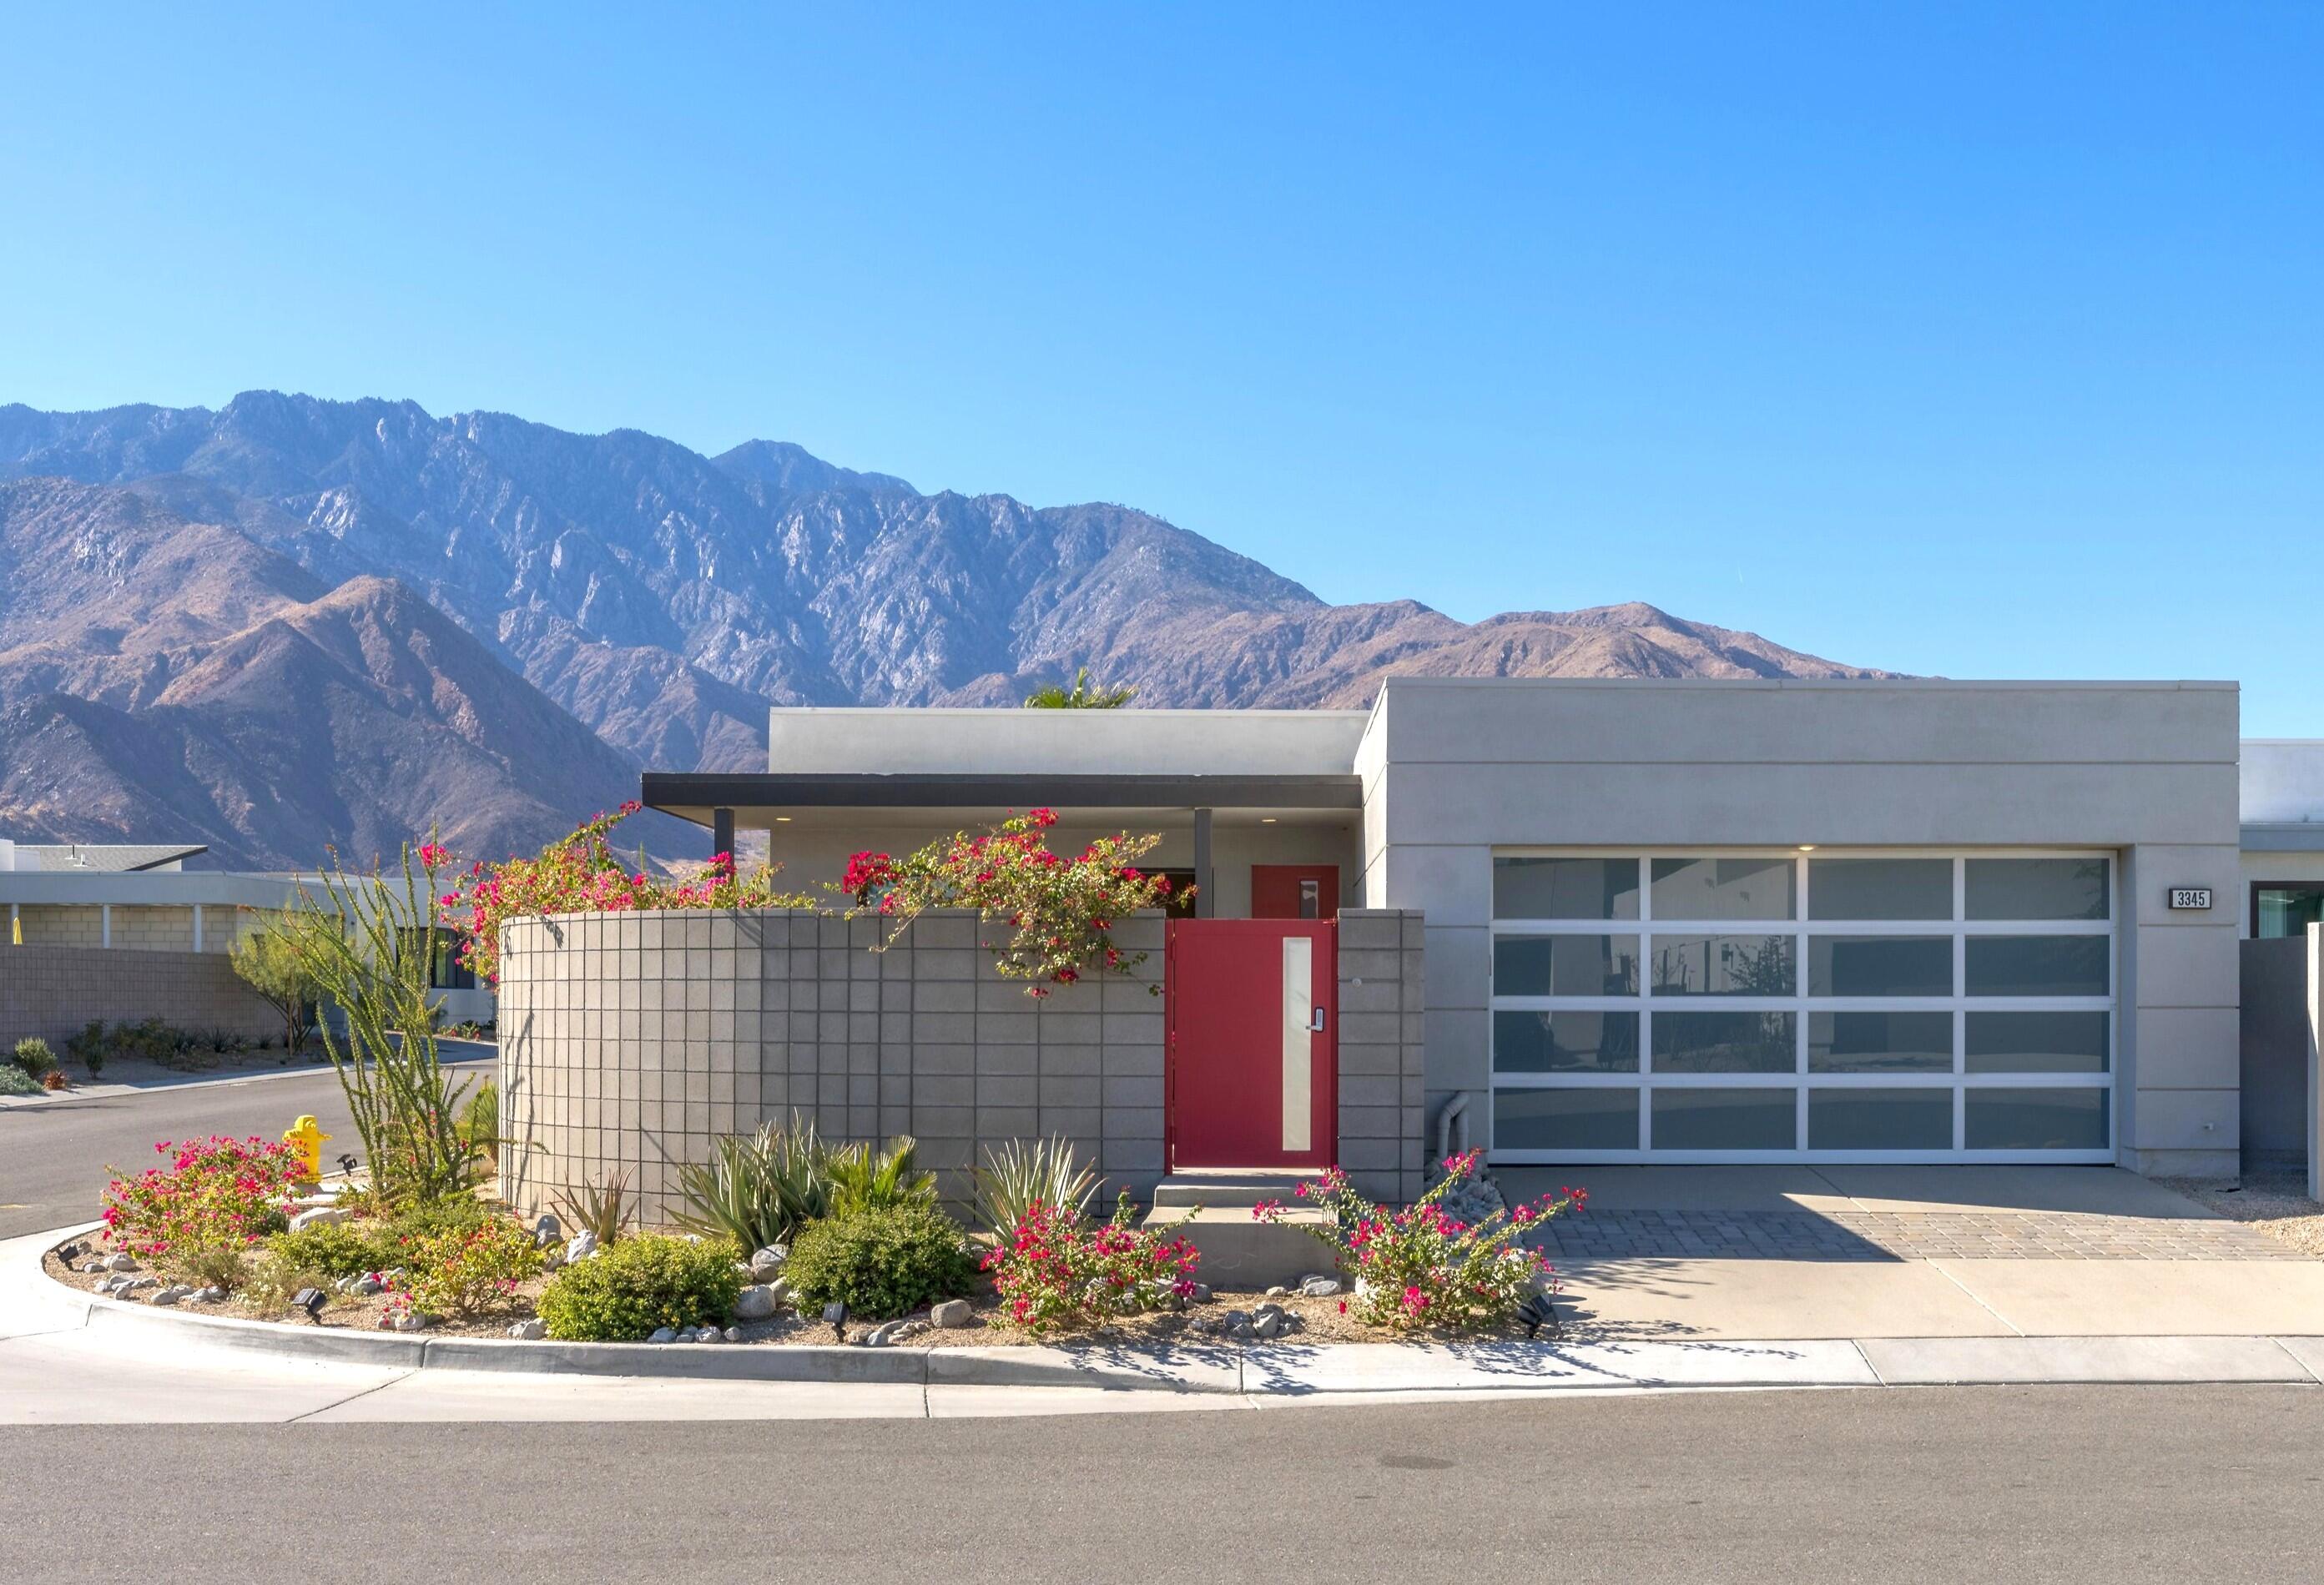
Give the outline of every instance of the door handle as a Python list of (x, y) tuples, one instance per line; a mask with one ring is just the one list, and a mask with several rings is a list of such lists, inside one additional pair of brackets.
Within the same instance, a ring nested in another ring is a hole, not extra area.
[(1312, 1009), (1310, 1027), (1311, 1032), (1320, 1033), (1326, 1029), (1326, 1013), (1324, 1009), (1318, 1007)]

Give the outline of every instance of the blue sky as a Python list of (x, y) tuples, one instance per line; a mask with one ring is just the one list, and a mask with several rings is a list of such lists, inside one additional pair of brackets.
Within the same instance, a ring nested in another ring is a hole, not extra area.
[(937, 487), (1135, 503), (1249, 553), (1336, 601), (1414, 596), (1462, 617), (1635, 599), (1857, 663), (1962, 676), (2236, 677), (2251, 734), (2324, 735), (2324, 677), (2313, 638), (2324, 527), (2324, 7), (2310, 4), (1771, 4), (1418, 7), (565, 7), (385, 17), (335, 8), (43, 7), (10, 16), (0, 133), (0, 398), (46, 407), (219, 402), (245, 387), (414, 398), (436, 412), (493, 408), (582, 430), (636, 426), (712, 452), (756, 435)]

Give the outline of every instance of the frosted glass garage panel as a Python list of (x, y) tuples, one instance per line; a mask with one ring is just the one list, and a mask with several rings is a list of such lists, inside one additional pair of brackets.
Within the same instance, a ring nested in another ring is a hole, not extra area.
[(1788, 858), (1685, 858), (1652, 860), (1651, 907), (1655, 917), (1676, 921), (1787, 920), (1795, 917), (1795, 862)]
[(1948, 1073), (1951, 1071), (1954, 1015), (1949, 1010), (1907, 1011), (1816, 1011), (1809, 1015), (1809, 1066), (1811, 1073)]
[(2104, 1011), (1970, 1011), (1965, 1018), (1965, 1069), (1969, 1073), (2105, 1073), (2109, 1066), (2111, 1014)]
[(1964, 865), (1966, 917), (1973, 921), (2102, 920), (2109, 917), (2108, 862), (2101, 856), (2065, 858), (1967, 859)]
[(1796, 1094), (1791, 1088), (1685, 1088), (1655, 1089), (1652, 1093), (1653, 1147), (1657, 1150), (1789, 1151), (1796, 1146)]
[(1637, 859), (1500, 856), (1494, 858), (1494, 916), (1502, 919), (1637, 919), (1639, 916), (1639, 864)]
[(1796, 1017), (1789, 1012), (1661, 1010), (1653, 1020), (1653, 1068), (1657, 1074), (1757, 1073), (1790, 1073), (1796, 1068)]
[(1965, 991), (1969, 997), (2106, 997), (2109, 992), (2112, 940), (2107, 935), (1971, 935), (1965, 942)]
[(1851, 1151), (1906, 1150), (1923, 1152), (1950, 1150), (1953, 1144), (1953, 1090), (1949, 1086), (1915, 1088), (1816, 1088), (1809, 1092), (1809, 1146), (1810, 1149)]
[(1500, 1089), (1494, 1093), (1494, 1147), (1496, 1150), (1542, 1151), (1573, 1150), (1636, 1150), (1639, 1146), (1638, 1092), (1635, 1088), (1591, 1087), (1565, 1089), (1542, 1088)]
[(1837, 858), (1811, 860), (1808, 866), (1809, 918), (1824, 921), (1946, 921), (1953, 916), (1953, 862), (1948, 859)]
[(2110, 1090), (2101, 1085), (2078, 1088), (1969, 1088), (1965, 1094), (1965, 1147), (1970, 1150), (2052, 1151), (2104, 1149), (2107, 1145)]
[(1494, 1068), (1499, 1074), (1636, 1072), (1639, 1069), (1639, 1015), (1635, 1012), (1582, 1010), (1497, 1009), (1493, 1015)]
[(1792, 997), (1797, 992), (1793, 935), (1655, 935), (1650, 942), (1648, 963), (1651, 992), (1657, 997), (1710, 996)]
[(1499, 996), (1591, 996), (1636, 995), (1638, 990), (1639, 939), (1637, 935), (1500, 935), (1494, 942), (1494, 993)]
[(1818, 935), (1809, 938), (1808, 994), (1816, 997), (1852, 998), (1866, 997), (1949, 998), (1953, 992), (1952, 936), (1947, 935), (1881, 936), (1877, 935)]

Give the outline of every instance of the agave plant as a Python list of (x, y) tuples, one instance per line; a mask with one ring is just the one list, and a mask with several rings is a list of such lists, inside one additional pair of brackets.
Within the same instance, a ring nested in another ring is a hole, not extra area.
[(1019, 1224), (1036, 1202), (1069, 1219), (1084, 1217), (1101, 1180), (1093, 1170), (1077, 1164), (1072, 1143), (1056, 1136), (1028, 1145), (1015, 1139), (984, 1149), (982, 1162), (972, 1170), (973, 1201), (977, 1213), (985, 1225), (999, 1233)]
[(918, 1205), (933, 1209), (938, 1201), (935, 1173), (916, 1168), (917, 1143), (907, 1135), (892, 1141), (889, 1149), (875, 1155), (866, 1144), (848, 1147), (834, 1154), (827, 1170), (832, 1187), (832, 1211), (838, 1213)]
[(591, 1232), (600, 1246), (609, 1246), (617, 1240), (630, 1216), (630, 1177), (625, 1168), (601, 1181), (592, 1181), (557, 1196), (554, 1204), (573, 1229)]
[(728, 1136), (715, 1142), (710, 1161), (681, 1167), (678, 1186), (687, 1208), (673, 1218), (681, 1230), (730, 1239), (746, 1251), (785, 1241), (805, 1222), (829, 1215), (834, 1208), (833, 1168), (836, 1153), (821, 1140), (811, 1120), (794, 1118), (786, 1128), (764, 1123), (754, 1134)]

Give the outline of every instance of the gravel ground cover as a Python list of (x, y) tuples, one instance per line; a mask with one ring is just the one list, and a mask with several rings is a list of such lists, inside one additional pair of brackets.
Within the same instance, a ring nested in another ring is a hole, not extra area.
[(2172, 1188), (2223, 1216), (2242, 1222), (2310, 1256), (2324, 1258), (2324, 1205), (2307, 1196), (2304, 1173), (2288, 1172), (2246, 1175), (2236, 1186), (2188, 1180), (2163, 1180)]

